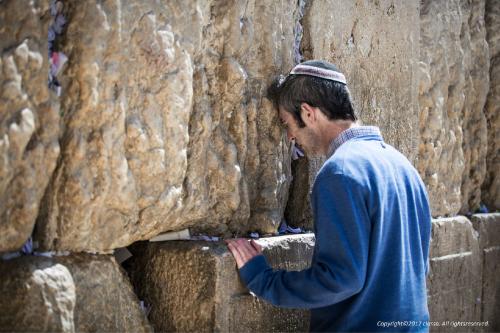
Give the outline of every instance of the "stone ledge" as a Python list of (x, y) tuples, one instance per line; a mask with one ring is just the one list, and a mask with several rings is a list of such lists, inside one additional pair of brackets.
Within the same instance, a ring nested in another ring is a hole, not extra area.
[(481, 321), (489, 321), (488, 329), (494, 331), (500, 331), (500, 213), (492, 213), (488, 214), (476, 214), (471, 217), (472, 222), (479, 235), (479, 244), (482, 254), (482, 298)]
[[(478, 234), (474, 229), (471, 222), (464, 216), (456, 216), (458, 217), (434, 219), (432, 223), (432, 235), (430, 249), (430, 261), (429, 274), (427, 280), (428, 302), (430, 318), (431, 322), (458, 321), (480, 321), (481, 317), (482, 264), (481, 255), (479, 248)], [(432, 327), (431, 332), (456, 332), (457, 328), (450, 326)]]
[[(223, 242), (216, 243), (193, 241), (173, 241), (159, 243), (139, 243), (130, 248), (134, 256), (129, 264), (132, 281), (140, 298), (149, 302), (152, 306), (149, 318), (156, 331), (185, 331), (189, 332), (200, 331), (220, 331), (224, 332), (243, 331), (273, 332), (280, 331), (307, 331), (309, 323), (309, 311), (284, 309), (273, 306), (249, 294), (248, 290), (240, 282), (234, 259)], [(264, 254), (273, 268), (300, 270), (308, 267), (313, 253), (314, 241), (314, 234), (301, 234), (260, 239)]]

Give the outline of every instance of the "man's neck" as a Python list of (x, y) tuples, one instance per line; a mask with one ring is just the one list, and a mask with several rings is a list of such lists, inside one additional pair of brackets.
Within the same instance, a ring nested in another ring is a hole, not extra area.
[(322, 150), (324, 155), (328, 154), (329, 149), (332, 142), (334, 140), (343, 132), (349, 128), (358, 127), (359, 123), (348, 120), (336, 120), (334, 121), (329, 121), (325, 127), (325, 134), (323, 137), (326, 139), (322, 143)]

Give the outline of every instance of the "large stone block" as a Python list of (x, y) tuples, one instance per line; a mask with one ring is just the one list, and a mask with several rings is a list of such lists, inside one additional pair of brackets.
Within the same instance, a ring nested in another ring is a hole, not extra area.
[(488, 321), (488, 327), (484, 331), (500, 331), (500, 213), (492, 214), (478, 214), (472, 216), (472, 222), (479, 235), (479, 245), (482, 252), (483, 259), (482, 284), (482, 303), (481, 320), (484, 322)]
[(433, 216), (455, 215), (460, 212), (466, 214), (479, 208), (481, 193), (480, 189), (484, 179), (486, 170), (486, 151), (487, 143), (486, 118), (483, 111), (489, 86), (489, 60), (484, 19), (484, 0), (467, 1), (463, 0), (443, 1), (428, 0), (421, 2), (420, 17), (420, 67), (419, 104), (420, 140), (417, 167), (428, 188)]
[[(184, 241), (174, 241), (158, 243), (139, 243), (130, 248), (134, 256), (129, 263), (129, 272), (138, 295), (152, 306), (149, 318), (156, 331), (198, 331), (209, 332), (213, 331), (226, 332), (244, 331), (248, 332), (307, 331), (309, 323), (309, 315), (308, 311), (285, 309), (275, 307), (251, 295), (240, 282), (234, 259), (223, 243)], [(310, 264), (314, 243), (314, 236), (310, 234), (273, 237), (259, 240), (264, 249), (264, 253), (273, 267), (290, 270), (298, 270), (306, 268)]]
[(150, 332), (151, 329), (127, 278), (122, 270), (111, 256), (79, 255), (51, 257), (26, 256), (6, 261), (0, 260), (0, 274), (2, 278), (0, 284), (0, 331), (25, 332)]
[(0, 2), (0, 252), (16, 250), (21, 247), (31, 234), (39, 209), (39, 204), (54, 169), (59, 152), (58, 134), (59, 130), (59, 118), (57, 102), (50, 96), (47, 83), (48, 73), (47, 37), (49, 21), (48, 0), (28, 1), (7, 0)]
[(360, 1), (340, 0), (336, 1), (316, 0), (307, 3), (302, 21), (304, 32), (301, 46), (305, 59), (325, 59), (337, 64), (345, 74), (359, 115), (363, 123), (379, 126), (386, 141), (400, 150), (411, 160), (415, 159), (418, 136), (418, 78), (417, 74), (419, 55), (419, 4), (414, 1)]
[(497, 0), (486, 0), (485, 18), (487, 35), (487, 39), (489, 46), (490, 70), (490, 87), (484, 111), (487, 119), (488, 146), (487, 147), (487, 171), (485, 180), (482, 187), (482, 200), (492, 212), (494, 210), (500, 211), (500, 173), (497, 171), (500, 170), (500, 7)]
[[(430, 321), (441, 323), (448, 321), (462, 321), (479, 322), (481, 318), (482, 262), (477, 233), (468, 219), (462, 216), (447, 218), (432, 220), (432, 238), (430, 252), (430, 263), (428, 281), (428, 302), (430, 317)], [(432, 331), (448, 331), (453, 332), (458, 328), (444, 324), (442, 326), (432, 327)]]
[(45, 208), (39, 219), (36, 237), (44, 249), (107, 251), (143, 239), (148, 239), (161, 232), (189, 227), (214, 234), (236, 234), (254, 230), (266, 233), (275, 231), (281, 219), (288, 194), (289, 158), (288, 146), (277, 124), (277, 115), (268, 101), (263, 98), (266, 86), (275, 74), (288, 70), (293, 64), (294, 27), (297, 15), (296, 1), (213, 2), (209, 1), (109, 1), (69, 1), (64, 8), (69, 22), (60, 44), (70, 60), (61, 81), (63, 88), (61, 111), (63, 115), (62, 155), (43, 203)]
[[(361, 1), (341, 0), (335, 1), (315, 0), (306, 2), (302, 20), (303, 36), (300, 46), (305, 59), (324, 59), (335, 63), (346, 76), (358, 114), (363, 124), (379, 126), (386, 141), (398, 149), (414, 163), (416, 157), (419, 133), (418, 114), (419, 7), (417, 1)], [(291, 196), (295, 203), (286, 210), (291, 224), (304, 225), (307, 217), (311, 216), (309, 199), (296, 200), (295, 197), (305, 198), (324, 159), (317, 158), (309, 160), (309, 166), (300, 168), (309, 173), (308, 177), (294, 177), (294, 181), (299, 183), (292, 185)]]

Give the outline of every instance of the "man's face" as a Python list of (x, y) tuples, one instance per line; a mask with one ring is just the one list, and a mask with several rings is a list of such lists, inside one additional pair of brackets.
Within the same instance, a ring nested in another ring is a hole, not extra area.
[(307, 156), (311, 157), (316, 156), (320, 154), (319, 150), (317, 133), (316, 135), (312, 128), (306, 125), (305, 127), (299, 127), (297, 122), (292, 114), (280, 108), (279, 111), (279, 115), (281, 122), (287, 133), (287, 137), (289, 141), (295, 141), (295, 145), (305, 152)]

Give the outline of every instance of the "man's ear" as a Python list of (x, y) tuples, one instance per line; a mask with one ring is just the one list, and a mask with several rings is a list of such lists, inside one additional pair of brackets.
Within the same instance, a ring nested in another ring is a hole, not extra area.
[(309, 125), (317, 120), (317, 112), (319, 111), (317, 108), (313, 107), (307, 103), (303, 102), (305, 103), (301, 103), (301, 115), (302, 119), (306, 125)]

